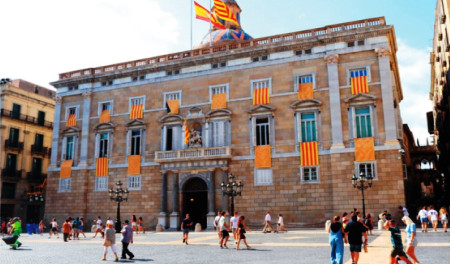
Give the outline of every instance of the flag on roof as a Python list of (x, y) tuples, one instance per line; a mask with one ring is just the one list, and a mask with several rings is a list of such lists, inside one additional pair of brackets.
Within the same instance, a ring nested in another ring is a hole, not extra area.
[(211, 23), (215, 26), (220, 29), (226, 29), (224, 25), (220, 23), (214, 15), (212, 15), (210, 11), (209, 11), (205, 8), (194, 1), (196, 17), (197, 19), (205, 21), (209, 23)]
[(239, 25), (235, 16), (224, 2), (220, 0), (214, 0), (214, 10), (216, 15), (220, 18), (234, 23), (237, 25)]

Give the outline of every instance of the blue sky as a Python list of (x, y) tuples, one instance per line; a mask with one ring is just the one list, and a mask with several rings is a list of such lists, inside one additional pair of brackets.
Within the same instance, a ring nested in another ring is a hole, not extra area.
[[(2, 31), (0, 43), (0, 77), (21, 78), (46, 87), (51, 87), (48, 83), (57, 80), (58, 73), (143, 58), (190, 49), (191, 0), (80, 0), (76, 1), (38, 0), (0, 1), (0, 23)], [(313, 1), (295, 0), (237, 0), (242, 10), (241, 23), (245, 31), (255, 38), (320, 27), (327, 25), (385, 15), (387, 24), (394, 25), (399, 49), (397, 54), (405, 100), (400, 105), (402, 112), (403, 123), (408, 123), (415, 135), (423, 143), (427, 137), (425, 112), (431, 110), (431, 103), (428, 99), (430, 84), (429, 52), (432, 46), (435, 1), (431, 0), (317, 0)], [(193, 19), (193, 45), (199, 43), (206, 34), (209, 26), (206, 22)], [(200, 4), (208, 8), (210, 0), (196, 0)]]

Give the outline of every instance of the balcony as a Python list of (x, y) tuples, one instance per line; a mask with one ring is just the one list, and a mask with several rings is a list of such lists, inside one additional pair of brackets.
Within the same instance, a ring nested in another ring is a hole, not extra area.
[(202, 148), (195, 148), (179, 150), (169, 151), (157, 151), (155, 154), (155, 162), (161, 163), (168, 162), (180, 161), (201, 160), (216, 159), (231, 158), (231, 147), (226, 146), (224, 147)]
[(5, 149), (7, 150), (11, 150), (21, 152), (23, 150), (24, 146), (23, 142), (13, 141), (9, 139), (8, 139), (6, 140), (5, 141)]
[(30, 182), (42, 182), (46, 177), (47, 179), (47, 174), (44, 174), (40, 172), (27, 172), (27, 180)]
[(21, 172), (22, 171), (9, 168), (6, 168), (2, 170), (2, 178), (7, 179), (9, 179), (20, 180), (21, 176)]
[(50, 155), (49, 148), (47, 147), (42, 146), (38, 145), (31, 145), (31, 154), (39, 155), (45, 157), (46, 155)]
[(0, 115), (3, 117), (7, 117), (13, 119), (22, 121), (28, 123), (53, 129), (53, 123), (48, 121), (42, 121), (37, 119), (39, 118), (21, 114), (19, 114), (13, 113), (13, 111), (5, 109), (1, 109), (0, 111)]

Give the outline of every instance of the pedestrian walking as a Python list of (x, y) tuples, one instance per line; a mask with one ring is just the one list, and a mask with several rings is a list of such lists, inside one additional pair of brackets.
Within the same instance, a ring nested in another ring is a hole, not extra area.
[(186, 218), (182, 220), (181, 227), (183, 234), (183, 244), (184, 242), (187, 246), (188, 244), (188, 239), (190, 228), (193, 224), (192, 220), (190, 219), (190, 215), (188, 214), (186, 214)]
[(346, 212), (344, 212), (342, 216), (342, 223), (344, 228), (345, 228), (349, 221), (348, 217), (348, 213)]
[(365, 226), (367, 227), (369, 234), (370, 235), (372, 235), (373, 225), (373, 220), (370, 213), (367, 213), (366, 217), (364, 221)]
[(58, 225), (56, 219), (57, 218), (53, 218), (51, 222), (51, 229), (49, 233), (49, 237), (48, 238), (50, 239), (52, 235), (56, 235), (58, 240), (59, 238), (58, 229)]
[(438, 213), (435, 209), (434, 211), (434, 206), (432, 205), (430, 205), (428, 213), (428, 218), (429, 220), (432, 224), (432, 226), (435, 232), (437, 231), (438, 217), (439, 214)]
[(125, 220), (124, 223), (123, 227), (121, 231), (122, 236), (121, 240), (122, 244), (122, 250), (121, 259), (126, 259), (127, 254), (128, 255), (130, 260), (134, 258), (134, 254), (130, 251), (129, 251), (128, 247), (131, 242), (132, 245), (133, 241), (133, 231), (129, 225), (129, 220)]
[(250, 230), (245, 224), (245, 218), (244, 216), (240, 216), (238, 219), (237, 241), (237, 245), (236, 250), (239, 250), (240, 242), (242, 240), (243, 240), (245, 245), (246, 245), (247, 249), (251, 249), (246, 240), (246, 235), (245, 237), (246, 230), (250, 231)]
[(288, 232), (287, 231), (287, 230), (284, 224), (284, 218), (283, 218), (282, 214), (278, 214), (277, 230), (277, 232), (282, 231)]
[(418, 212), (417, 219), (418, 221), (420, 218), (421, 224), (421, 232), (427, 232), (428, 220), (428, 212), (426, 206), (423, 206), (421, 210)]
[(108, 247), (112, 248), (111, 249), (111, 250), (115, 256), (115, 262), (118, 262), (119, 259), (118, 258), (116, 246), (116, 242), (115, 229), (113, 229), (113, 225), (111, 223), (107, 223), (106, 226), (104, 242), (104, 254), (102, 260), (105, 261), (106, 261), (107, 251), (108, 253)]
[(69, 232), (70, 234), (71, 228), (70, 224), (69, 221), (70, 223), (70, 218), (67, 218), (63, 224), (62, 229), (64, 242), (68, 242)]
[(348, 233), (348, 242), (350, 246), (350, 252), (352, 260), (352, 264), (358, 264), (359, 259), (359, 255), (361, 251), (362, 245), (363, 244), (362, 237), (364, 236), (365, 240), (364, 241), (364, 246), (367, 246), (368, 240), (367, 234), (366, 231), (367, 230), (361, 222), (359, 222), (356, 214), (353, 214), (352, 219), (347, 225), (344, 230), (345, 233)]
[(143, 218), (141, 217), (139, 217), (138, 222), (138, 230), (141, 231), (144, 235), (145, 233), (145, 231), (143, 225)]
[(342, 223), (340, 221), (340, 217), (338, 216), (334, 216), (333, 218), (333, 222), (328, 228), (329, 237), (329, 241), (331, 248), (331, 264), (343, 264), (344, 248), (344, 242), (348, 244), (346, 233), (344, 232), (344, 228)]
[(419, 263), (419, 262), (415, 254), (415, 247), (417, 247), (418, 241), (417, 243), (416, 234), (416, 226), (414, 222), (408, 217), (410, 216), (405, 216), (401, 219), (406, 225), (406, 231), (405, 229), (406, 235), (406, 239), (405, 244), (407, 248), (406, 249), (406, 254), (413, 260), (414, 264)]
[(112, 217), (107, 217), (106, 225), (108, 223), (110, 223), (113, 227), (114, 225), (114, 221), (110, 218)]
[(439, 212), (440, 214), (440, 218), (442, 226), (443, 226), (444, 232), (447, 232), (448, 218), (448, 213), (445, 207), (446, 206), (442, 206)]
[(12, 244), (11, 245), (12, 249), (16, 249), (20, 247), (23, 244), (17, 240), (20, 236), (22, 232), (21, 221), (19, 217), (15, 217), (14, 219), (13, 217), (12, 231), (12, 235), (14, 238), (15, 242)]
[(413, 263), (407, 258), (406, 254), (403, 250), (403, 246), (402, 242), (401, 233), (400, 229), (397, 226), (395, 220), (391, 219), (393, 220), (386, 221), (383, 227), (391, 232), (391, 240), (393, 247), (390, 257), (390, 263), (392, 264), (396, 264), (398, 263), (396, 259), (397, 256), (403, 261), (409, 264)]
[(77, 239), (79, 240), (79, 233), (81, 232), (79, 232), (81, 224), (81, 222), (78, 216), (77, 218), (73, 220), (72, 225), (74, 237), (74, 240)]
[(264, 223), (264, 227), (262, 232), (265, 233), (267, 233), (274, 232), (274, 231), (271, 225), (271, 213), (272, 212), (268, 211), (265, 217)]
[(220, 229), (222, 234), (221, 233), (220, 244), (220, 248), (228, 248), (226, 244), (229, 238), (229, 234), (230, 228), (227, 223), (226, 220), (226, 212), (224, 211), (222, 211), (219, 221), (218, 225)]
[(44, 230), (45, 224), (43, 220), (41, 220), (39, 224), (39, 234), (42, 236), (44, 232)]
[(221, 217), (221, 215), (222, 215), (220, 211), (219, 211), (217, 216), (215, 217), (214, 222), (214, 227), (216, 230), (218, 234), (219, 240), (221, 239), (221, 234), (222, 234), (220, 229), (219, 226), (219, 221)]
[(96, 230), (93, 238), (96, 238), (97, 234), (100, 233), (103, 239), (104, 235), (102, 229), (102, 221), (100, 216), (98, 216), (96, 222), (95, 220)]
[(238, 217), (238, 212), (234, 212), (234, 214), (230, 219), (230, 225), (232, 228), (233, 237), (235, 241), (236, 245), (237, 244), (238, 232), (237, 234), (238, 225), (239, 215)]
[(132, 221), (131, 219), (132, 229), (135, 233), (136, 231), (136, 235), (138, 233), (137, 224), (137, 219), (135, 215), (132, 215)]
[(81, 235), (82, 233), (85, 239), (86, 237), (86, 236), (84, 232), (84, 219), (82, 216), (80, 219), (80, 223), (81, 223), (79, 227), (79, 232)]

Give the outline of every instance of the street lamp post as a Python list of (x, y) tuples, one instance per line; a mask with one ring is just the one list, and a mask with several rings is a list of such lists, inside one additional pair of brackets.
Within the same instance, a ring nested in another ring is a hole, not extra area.
[(221, 188), (224, 196), (226, 195), (230, 197), (231, 197), (231, 214), (229, 215), (234, 215), (234, 197), (238, 195), (239, 195), (240, 197), (243, 186), (242, 182), (238, 182), (234, 181), (234, 176), (231, 172), (230, 174), (228, 183), (222, 182), (221, 184)]
[(120, 180), (116, 183), (116, 187), (115, 191), (112, 187), (109, 191), (109, 195), (111, 200), (117, 202), (117, 219), (115, 225), (116, 233), (120, 233), (121, 229), (120, 210), (120, 203), (128, 200), (128, 193), (129, 193), (128, 189), (122, 189), (122, 183)]
[[(370, 174), (366, 177), (364, 172), (362, 170), (358, 178), (355, 174), (354, 174), (351, 179), (352, 181), (353, 187), (358, 189), (361, 190), (362, 196), (363, 218), (364, 217), (366, 217), (365, 210), (365, 201), (364, 190), (372, 187), (372, 182), (373, 178)], [(366, 182), (367, 180), (367, 185), (365, 184)]]

